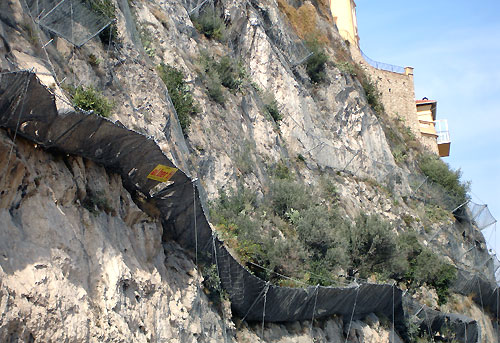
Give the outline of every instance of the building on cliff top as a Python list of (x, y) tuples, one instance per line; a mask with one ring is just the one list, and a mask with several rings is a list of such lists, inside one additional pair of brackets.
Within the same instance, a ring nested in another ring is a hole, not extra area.
[(359, 46), (359, 38), (357, 26), (356, 9), (356, 5), (354, 0), (331, 0), (330, 5), (333, 18), (335, 23), (342, 38), (350, 42), (352, 45)]
[(447, 120), (436, 120), (437, 101), (425, 99), (415, 101), (413, 67), (401, 67), (375, 61), (366, 56), (360, 49), (356, 13), (356, 5), (354, 0), (331, 0), (330, 5), (333, 18), (341, 36), (348, 44), (353, 58), (361, 67), (371, 79), (376, 86), (380, 96), (380, 100), (384, 107), (386, 114), (395, 119), (404, 120), (405, 124), (428, 150), (442, 157), (449, 156), (450, 148), (450, 139)]
[(436, 120), (437, 104), (437, 100), (431, 100), (424, 98), (421, 100), (416, 100), (416, 106), (419, 123), (419, 127), (421, 136), (421, 141), (427, 148), (441, 157), (445, 157), (449, 156), (451, 142), (448, 127), (447, 119)]

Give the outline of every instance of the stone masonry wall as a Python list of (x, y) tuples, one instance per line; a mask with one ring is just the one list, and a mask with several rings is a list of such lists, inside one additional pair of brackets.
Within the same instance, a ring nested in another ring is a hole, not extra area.
[(437, 155), (439, 155), (438, 145), (437, 144), (437, 140), (436, 136), (433, 136), (420, 134), (418, 137), (420, 137), (420, 140), (423, 145), (431, 152)]
[(415, 97), (413, 75), (408, 75), (377, 69), (369, 65), (363, 58), (359, 50), (354, 47), (351, 52), (354, 59), (365, 71), (376, 85), (381, 95), (381, 101), (388, 115), (397, 119), (398, 117), (404, 120), (406, 126), (408, 126), (417, 137), (421, 138), (418, 119), (415, 102)]

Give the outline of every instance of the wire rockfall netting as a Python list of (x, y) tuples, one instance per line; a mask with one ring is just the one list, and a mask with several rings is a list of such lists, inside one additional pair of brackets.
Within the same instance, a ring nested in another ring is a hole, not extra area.
[(497, 286), (500, 286), (500, 262), (496, 254), (492, 256), (492, 266), (493, 272), (495, 276), (495, 280), (497, 284)]
[(467, 199), (464, 199), (463, 195), (458, 194), (454, 194), (439, 184), (432, 181), (427, 177), (421, 174), (410, 174), (408, 177), (412, 191), (410, 197), (425, 203), (439, 206), (446, 210), (453, 212), (467, 203)]
[(474, 301), (484, 309), (486, 309), (497, 318), (500, 312), (499, 295), (499, 289), (497, 285), (494, 281), (485, 280), (481, 275), (471, 273), (461, 269), (457, 269), (457, 278), (451, 288), (452, 291), (466, 296), (473, 295)]
[(188, 12), (189, 15), (192, 16), (198, 17), (204, 11), (208, 8), (214, 8), (214, 0), (189, 0), (187, 1), (186, 2), (186, 8)]
[[(199, 182), (191, 180), (169, 160), (153, 140), (99, 116), (81, 112), (70, 112), (60, 116), (55, 106), (54, 98), (46, 88), (42, 86), (34, 74), (27, 72), (0, 74), (0, 127), (12, 129), (17, 134), (38, 143), (42, 147), (51, 148), (90, 159), (121, 175), (123, 183), (128, 191), (150, 199), (161, 213), (165, 239), (173, 238), (183, 247), (204, 262), (215, 263), (222, 286), (230, 296), (234, 313), (246, 320), (276, 322), (307, 320), (336, 314), (355, 319), (363, 317), (371, 313), (380, 313), (392, 321), (397, 331), (404, 335), (406, 331), (405, 312), (403, 304), (403, 291), (390, 284), (364, 284), (348, 287), (325, 287), (291, 288), (272, 285), (254, 275), (235, 260), (211, 229), (199, 195)], [(440, 330), (440, 324), (448, 320), (454, 325), (459, 326), (464, 322), (471, 326), (471, 332), (478, 331), (477, 324), (472, 320), (445, 314), (436, 311), (432, 322), (433, 330)], [(169, 181), (160, 182), (157, 178), (171, 172)], [(478, 340), (467, 335), (460, 341), (468, 343)]]
[(289, 21), (281, 17), (283, 14), (276, 12), (272, 12), (262, 6), (256, 1), (250, 1), (250, 5), (252, 5), (259, 15), (255, 22), (250, 23), (254, 26), (261, 26), (273, 44), (283, 55), (288, 62), (290, 66), (294, 67), (303, 63), (313, 54), (301, 38), (299, 38), (292, 27), (288, 23)]
[(462, 315), (452, 314), (443, 314), (424, 305), (418, 303), (408, 296), (403, 296), (403, 305), (407, 314), (407, 320), (410, 325), (416, 325), (422, 332), (426, 332), (430, 337), (439, 332), (452, 332), (446, 338), (453, 341), (466, 342), (475, 342), (479, 341), (480, 335), (479, 326), (476, 321)]
[(80, 0), (25, 0), (31, 15), (35, 21), (42, 27), (62, 37), (76, 46), (80, 47), (97, 35), (113, 22), (112, 20), (92, 10)]
[(488, 205), (484, 204), (477, 204), (469, 200), (468, 204), (468, 208), (470, 212), (470, 218), (473, 223), (477, 226), (480, 231), (496, 223), (497, 221), (493, 216), (489, 210)]
[(367, 56), (364, 52), (360, 50), (361, 53), (363, 58), (368, 64), (377, 69), (388, 71), (401, 74), (405, 74), (405, 68), (403, 67), (398, 66), (380, 62), (373, 60)]

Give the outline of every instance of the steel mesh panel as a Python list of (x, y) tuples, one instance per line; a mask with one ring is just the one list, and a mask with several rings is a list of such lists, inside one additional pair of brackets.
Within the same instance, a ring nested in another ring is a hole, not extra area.
[(440, 185), (432, 181), (428, 178), (420, 174), (410, 174), (408, 177), (409, 182), (412, 190), (411, 197), (420, 201), (436, 205), (441, 207), (446, 210), (451, 211), (456, 210), (460, 205), (465, 205), (463, 199), (460, 195), (452, 193)]
[(262, 22), (262, 26), (267, 35), (278, 50), (280, 50), (285, 57), (288, 61), (291, 66), (295, 66), (304, 63), (312, 54), (310, 50), (306, 46), (302, 40), (297, 37), (293, 37), (280, 27), (275, 24), (271, 23)]
[(39, 25), (65, 39), (78, 47), (83, 45), (111, 24), (112, 20), (90, 9), (80, 0), (28, 0), (27, 5), (32, 16)]
[(496, 223), (496, 219), (493, 216), (489, 210), (488, 206), (485, 204), (482, 205), (469, 201), (468, 206), (470, 213), (470, 218), (480, 230), (482, 230)]

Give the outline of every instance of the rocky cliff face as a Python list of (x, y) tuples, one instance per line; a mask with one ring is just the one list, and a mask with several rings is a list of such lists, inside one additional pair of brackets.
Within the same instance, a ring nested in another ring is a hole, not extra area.
[(160, 223), (139, 210), (123, 187), (119, 176), (107, 173), (102, 167), (76, 157), (49, 154), (18, 138), (14, 148), (10, 137), (1, 132), (0, 155), (5, 162), (13, 146), (9, 172), (2, 177), (2, 194), (0, 242), (1, 259), (0, 270), (0, 341), (5, 342), (59, 342), (68, 341), (91, 342), (113, 341), (158, 342), (163, 341), (194, 342), (202, 335), (207, 343), (223, 341), (220, 315), (208, 303), (208, 299), (201, 289), (200, 278), (190, 258), (173, 242), (161, 242), (162, 228)]
[[(311, 83), (304, 66), (296, 63), (306, 56), (296, 43), (297, 35), (283, 11), (283, 1), (219, 1), (229, 26), (224, 41), (209, 40), (195, 29), (188, 12), (197, 5), (188, 1), (114, 1), (118, 34), (112, 45), (104, 45), (97, 37), (78, 49), (59, 37), (38, 28), (27, 14), (24, 0), (7, 0), (0, 4), (0, 64), (2, 71), (34, 68), (41, 80), (56, 93), (60, 113), (68, 110), (70, 102), (60, 83), (93, 86), (114, 102), (112, 119), (154, 138), (167, 156), (181, 168), (201, 180), (209, 199), (217, 198), (219, 189), (233, 189), (241, 184), (261, 195), (267, 191), (272, 173), (279, 164), (285, 164), (307, 184), (317, 184), (321, 175), (326, 174), (336, 178), (343, 213), (352, 220), (360, 211), (382, 215), (399, 232), (411, 228), (427, 237), (439, 238), (428, 244), (439, 250), (453, 240), (454, 255), (463, 258), (466, 247), (450, 216), (425, 228), (419, 223), (426, 210), (408, 206), (402, 199), (409, 194), (408, 166), (396, 164), (380, 120), (368, 104), (359, 81), (333, 64), (346, 50), (326, 11), (314, 2), (312, 16), (325, 42), (325, 51), (330, 59), (325, 70), (326, 82), (319, 85)], [(387, 342), (393, 339), (390, 327), (374, 315), (348, 325), (348, 318), (332, 318), (313, 323), (265, 324), (231, 323), (228, 303), (213, 305), (202, 289), (201, 278), (190, 257), (173, 242), (162, 242), (163, 229), (158, 219), (149, 217), (137, 207), (117, 176), (90, 162), (77, 157), (43, 151), (1, 130), (0, 157), (8, 172), (1, 176), (0, 218), (0, 337), (2, 341), (41, 342), (71, 341), (206, 342), (236, 341), (306, 342), (314, 336), (318, 341), (343, 342), (347, 331), (352, 342)], [(199, 110), (191, 119), (191, 126), (184, 136), (168, 93), (156, 70), (161, 62), (182, 70)], [(238, 59), (246, 75), (239, 91), (222, 90), (225, 101), (219, 104), (210, 97), (202, 59), (205, 55)], [(482, 322), (485, 343), (494, 337), (490, 319), (476, 306), (471, 304), (467, 314)], [(283, 119), (278, 123), (265, 111), (267, 94), (272, 94)], [(429, 304), (436, 305), (436, 297), (428, 294)], [(476, 264), (463, 260), (469, 268)]]

